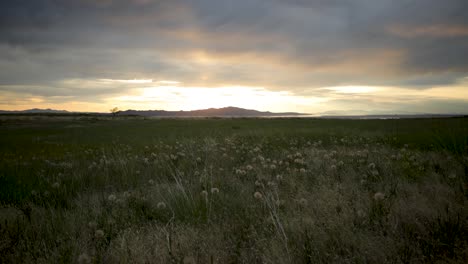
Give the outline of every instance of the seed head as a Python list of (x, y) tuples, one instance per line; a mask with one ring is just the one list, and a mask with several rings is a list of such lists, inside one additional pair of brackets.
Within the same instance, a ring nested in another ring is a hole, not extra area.
[(255, 192), (254, 194), (254, 198), (258, 200), (262, 199), (263, 197), (263, 195), (259, 192)]
[(208, 192), (206, 190), (202, 190), (204, 191), (201, 191), (201, 195), (204, 197), (207, 197), (208, 196)]
[(255, 182), (255, 186), (259, 187), (263, 187), (263, 183), (259, 180), (256, 180)]
[(83, 253), (79, 255), (78, 259), (78, 263), (81, 264), (91, 264), (91, 262), (92, 262), (90, 257), (87, 253)]
[(214, 187), (212, 188), (211, 189), (211, 193), (214, 194), (218, 194), (219, 193), (219, 189)]
[(95, 238), (98, 239), (103, 239), (105, 234), (104, 235), (104, 231), (100, 229), (98, 230), (96, 230), (95, 233)]
[(154, 183), (154, 180), (152, 179), (151, 179), (147, 182), (151, 185), (155, 184)]
[(166, 208), (166, 204), (164, 202), (160, 202), (157, 204), (157, 208), (161, 210), (164, 210)]
[(116, 196), (113, 194), (112, 194), (108, 196), (108, 200), (112, 202), (114, 202), (116, 200)]
[(374, 198), (375, 201), (383, 201), (381, 200), (385, 199), (385, 194), (380, 192), (376, 192), (378, 193), (375, 193), (373, 198)]

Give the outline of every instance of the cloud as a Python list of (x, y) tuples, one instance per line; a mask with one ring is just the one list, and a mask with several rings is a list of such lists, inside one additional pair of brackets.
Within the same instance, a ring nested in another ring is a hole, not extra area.
[(402, 37), (408, 38), (425, 37), (433, 37), (438, 38), (443, 37), (447, 38), (458, 37), (464, 37), (468, 36), (468, 26), (460, 25), (447, 25), (413, 26), (393, 25), (388, 27), (388, 31), (392, 34)]
[[(340, 86), (384, 86), (423, 90), (438, 86), (456, 85), (468, 72), (468, 62), (465, 58), (468, 52), (468, 2), (464, 0), (413, 0), (378, 1), (372, 0), (248, 0), (231, 1), (225, 0), (172, 1), (154, 0), (78, 0), (74, 1), (56, 0), (42, 0), (30, 1), (21, 0), (0, 2), (0, 90), (24, 92), (42, 96), (67, 95), (85, 100), (94, 93), (98, 96), (132, 93), (134, 86), (120, 85), (105, 89), (100, 84), (93, 88), (86, 88), (86, 80), (108, 79), (123, 80), (138, 79), (175, 80), (189, 87), (258, 86), (273, 91), (286, 91), (298, 95), (318, 95), (324, 92), (323, 87)], [(74, 87), (64, 84), (64, 80), (83, 80)]]

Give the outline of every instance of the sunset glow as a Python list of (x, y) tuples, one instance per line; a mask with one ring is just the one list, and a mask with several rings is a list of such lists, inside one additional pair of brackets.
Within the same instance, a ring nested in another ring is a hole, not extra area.
[[(233, 106), (272, 111), (296, 111), (314, 114), (319, 114), (331, 111), (349, 113), (365, 111), (371, 113), (424, 113), (434, 111), (438, 113), (468, 113), (468, 64), (466, 60), (467, 49), (468, 23), (461, 18), (468, 10), (456, 0), (444, 1), (413, 1), (409, 6), (403, 1), (378, 2), (361, 0), (346, 4), (339, 1), (194, 1), (170, 1), (163, 3), (156, 1), (55, 1), (39, 0), (35, 6), (13, 2), (1, 3), (2, 25), (0, 41), (0, 109), (11, 110), (38, 108), (107, 112), (109, 108), (183, 110)], [(31, 10), (40, 12), (41, 16), (29, 16)]]

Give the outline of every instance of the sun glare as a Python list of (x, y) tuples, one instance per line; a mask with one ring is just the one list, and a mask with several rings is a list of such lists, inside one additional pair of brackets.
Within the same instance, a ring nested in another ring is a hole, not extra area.
[(335, 87), (328, 87), (324, 89), (329, 90), (339, 93), (350, 93), (355, 94), (366, 93), (370, 93), (375, 92), (381, 90), (377, 87), (367, 86), (339, 86)]
[(297, 111), (304, 112), (314, 107), (327, 100), (326, 98), (310, 97), (306, 97), (295, 95), (285, 91), (270, 91), (262, 87), (230, 86), (226, 86), (213, 88), (201, 87), (186, 87), (174, 85), (161, 85), (157, 86), (141, 88), (137, 94), (122, 96), (111, 99), (134, 109), (152, 109), (156, 108), (170, 110), (193, 110), (211, 108), (218, 108), (230, 106), (261, 110), (278, 111)]

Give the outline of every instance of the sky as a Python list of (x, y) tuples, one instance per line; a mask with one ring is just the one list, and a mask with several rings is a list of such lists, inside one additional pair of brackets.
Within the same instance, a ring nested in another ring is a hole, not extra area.
[(108, 112), (111, 108), (143, 110), (147, 109), (188, 110), (232, 106), (275, 112), (291, 111), (315, 114), (326, 113), (349, 114), (468, 113), (468, 0), (177, 0), (16, 0), (0, 2), (0, 110), (16, 110), (39, 108)]

